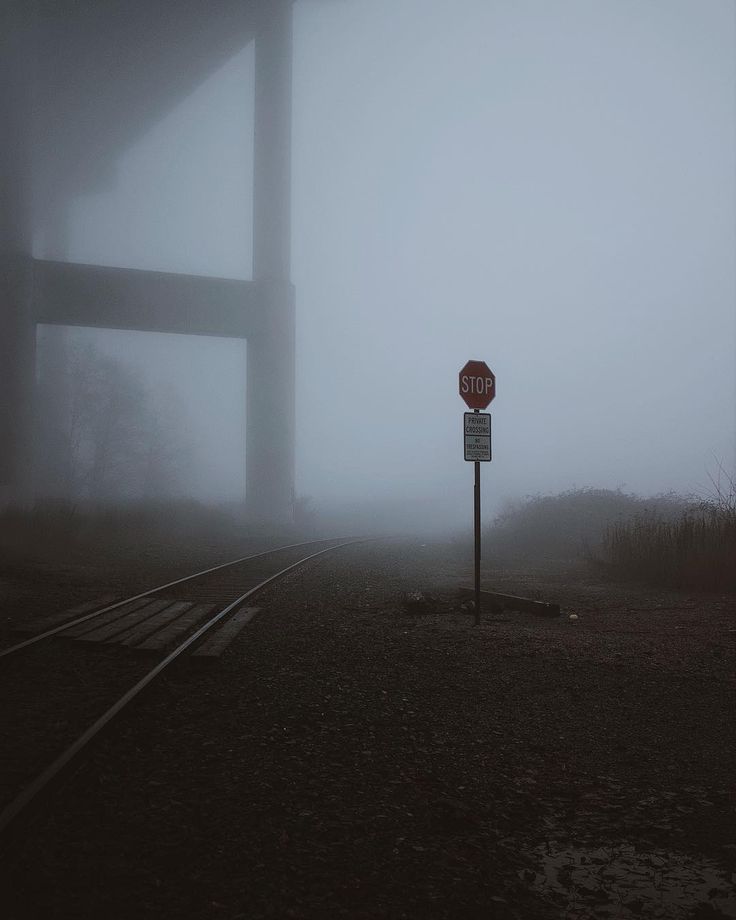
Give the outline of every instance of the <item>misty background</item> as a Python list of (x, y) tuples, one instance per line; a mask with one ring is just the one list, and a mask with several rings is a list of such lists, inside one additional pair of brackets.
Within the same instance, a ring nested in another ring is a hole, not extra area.
[[(497, 374), (497, 397), (493, 405), (494, 461), (483, 469), (486, 508), (514, 495), (587, 486), (621, 488), (640, 493), (707, 491), (718, 462), (734, 470), (736, 412), (734, 255), (736, 251), (734, 6), (731, 0), (525, 0), (299, 0), (294, 23), (293, 279), (297, 300), (297, 492), (319, 508), (364, 503), (447, 524), (470, 523), (473, 467), (462, 460), (462, 401), (457, 392), (457, 372), (468, 358), (485, 359)], [(114, 178), (102, 192), (77, 198), (58, 229), (59, 215), (37, 213), (35, 257), (249, 279), (252, 265), (253, 52), (246, 46), (137, 143), (121, 153)], [(151, 398), (163, 448), (177, 456), (177, 491), (210, 501), (239, 500), (244, 490), (245, 342), (201, 337), (76, 329), (67, 334), (70, 349), (119, 362), (138, 401)], [(40, 328), (41, 375), (45, 343), (61, 333)]]

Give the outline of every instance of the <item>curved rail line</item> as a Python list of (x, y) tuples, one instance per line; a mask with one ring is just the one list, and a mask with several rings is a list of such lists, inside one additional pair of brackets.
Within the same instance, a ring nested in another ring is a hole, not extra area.
[(282, 546), (218, 565), (188, 576), (167, 583), (115, 602), (70, 620), (5, 649), (0, 650), (0, 658), (12, 655), (43, 640), (80, 625), (102, 615), (146, 597), (156, 594), (172, 587), (184, 584), (222, 570), (278, 552), (321, 543), (335, 541), (327, 540), (309, 541)]
[[(157, 677), (186, 651), (194, 645), (210, 630), (232, 612), (270, 585), (307, 561), (344, 547), (365, 541), (365, 539), (345, 541), (310, 554), (269, 576), (242, 594), (210, 618), (183, 641), (111, 706), (81, 735), (54, 760), (50, 765), (0, 812), (0, 836), (4, 835), (17, 820), (41, 795), (50, 785), (80, 754), (101, 731)], [(165, 589), (203, 576), (215, 571), (286, 550), (328, 541), (323, 540), (296, 544), (277, 548), (215, 567), (175, 581), (108, 606), (43, 633), (4, 652), (5, 655), (20, 649), (122, 605)]]

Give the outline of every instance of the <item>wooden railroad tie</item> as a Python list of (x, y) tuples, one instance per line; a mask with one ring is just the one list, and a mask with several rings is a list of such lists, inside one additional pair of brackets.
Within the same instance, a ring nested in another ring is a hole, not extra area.
[[(506, 609), (528, 612), (541, 616), (550, 617), (560, 617), (560, 605), (521, 597), (483, 590), (480, 592), (482, 601), (486, 601), (491, 609), (501, 610)], [(459, 592), (464, 596), (474, 596), (474, 589), (462, 587)]]
[(215, 631), (213, 635), (201, 644), (193, 654), (200, 658), (212, 658), (219, 657), (242, 629), (261, 609), (257, 607), (241, 607), (237, 613)]

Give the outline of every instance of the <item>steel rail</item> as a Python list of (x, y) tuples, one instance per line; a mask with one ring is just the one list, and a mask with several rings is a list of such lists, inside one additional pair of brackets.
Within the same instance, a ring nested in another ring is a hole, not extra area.
[[(78, 756), (105, 727), (161, 673), (229, 613), (272, 583), (307, 561), (341, 548), (366, 541), (362, 539), (348, 541), (310, 554), (270, 576), (237, 598), (207, 621), (162, 660), (121, 697), (66, 749), (0, 813), (0, 837), (4, 834), (18, 818)], [(290, 548), (309, 544), (305, 543), (283, 548)], [(256, 554), (253, 559), (266, 554)]]
[(332, 542), (328, 539), (323, 540), (307, 541), (278, 547), (218, 565), (194, 574), (161, 585), (103, 607), (52, 628), (21, 642), (7, 648), (0, 650), (0, 658), (8, 656), (52, 636), (127, 604), (177, 585), (202, 577), (211, 573), (280, 551), (325, 542)]

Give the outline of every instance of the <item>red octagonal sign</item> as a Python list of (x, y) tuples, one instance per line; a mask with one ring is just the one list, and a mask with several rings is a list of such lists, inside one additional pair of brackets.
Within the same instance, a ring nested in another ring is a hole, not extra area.
[(482, 361), (472, 360), (466, 363), (459, 373), (459, 393), (466, 403), (471, 409), (485, 409), (495, 397), (495, 376), (486, 363)]

